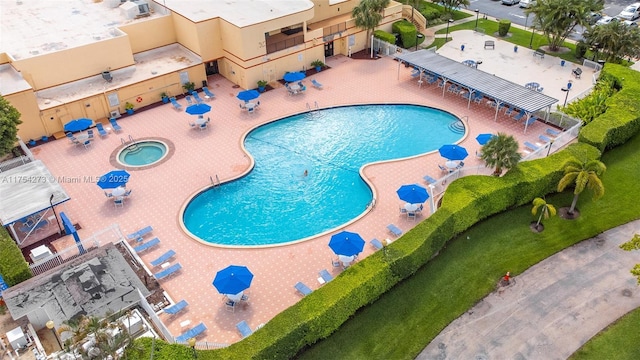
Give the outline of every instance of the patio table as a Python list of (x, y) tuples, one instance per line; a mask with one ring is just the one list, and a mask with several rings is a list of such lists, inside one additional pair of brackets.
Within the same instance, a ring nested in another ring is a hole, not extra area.
[(447, 168), (454, 169), (458, 166), (458, 163), (459, 162), (450, 160), (445, 162), (445, 165)]
[(417, 210), (419, 208), (420, 204), (405, 203), (404, 208), (405, 209), (409, 212), (413, 212)]

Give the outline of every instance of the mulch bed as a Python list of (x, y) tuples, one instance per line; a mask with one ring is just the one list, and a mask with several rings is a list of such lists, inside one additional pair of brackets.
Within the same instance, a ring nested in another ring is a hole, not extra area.
[(351, 57), (352, 59), (361, 60), (377, 60), (381, 58), (379, 55), (374, 54), (374, 58), (371, 58), (371, 54), (370, 49), (365, 49), (352, 54)]

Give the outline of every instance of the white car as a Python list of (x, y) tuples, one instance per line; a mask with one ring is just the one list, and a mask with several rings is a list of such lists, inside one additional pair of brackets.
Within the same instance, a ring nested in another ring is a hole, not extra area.
[(623, 20), (634, 20), (640, 17), (640, 3), (635, 3), (628, 6), (617, 15), (617, 17)]
[(638, 26), (637, 22), (636, 21), (624, 20), (623, 23), (625, 25), (632, 28), (637, 28)]
[(513, 5), (518, 4), (520, 0), (502, 0), (502, 4), (505, 5)]
[(613, 22), (618, 21), (618, 19), (610, 16), (603, 16), (601, 19), (596, 22), (596, 26), (609, 24), (609, 23)]
[(536, 0), (520, 0), (519, 5), (520, 8), (528, 8), (536, 4)]

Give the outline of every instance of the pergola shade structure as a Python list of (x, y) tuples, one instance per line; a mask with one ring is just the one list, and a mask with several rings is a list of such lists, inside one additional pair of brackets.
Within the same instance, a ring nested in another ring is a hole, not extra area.
[[(457, 84), (467, 89), (471, 95), (481, 94), (495, 103), (496, 117), (500, 108), (507, 105), (511, 108), (524, 112), (525, 133), (528, 125), (536, 119), (531, 117), (535, 112), (545, 109), (548, 114), (552, 105), (558, 102), (558, 100), (526, 87), (488, 73), (442, 56), (430, 50), (420, 50), (414, 52), (397, 54), (396, 59), (400, 62), (398, 70), (398, 79), (400, 68), (403, 63), (420, 71), (420, 77), (424, 74), (430, 74), (438, 77), (444, 82), (443, 91), (443, 97), (447, 82)], [(469, 96), (469, 105), (473, 97)]]

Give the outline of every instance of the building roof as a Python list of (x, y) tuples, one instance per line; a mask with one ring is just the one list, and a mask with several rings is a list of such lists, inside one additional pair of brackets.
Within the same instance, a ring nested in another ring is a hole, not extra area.
[(435, 74), (450, 81), (481, 93), (488, 97), (522, 110), (528, 113), (532, 113), (548, 107), (554, 104), (559, 100), (510, 81), (468, 66), (435, 53), (429, 50), (420, 50), (415, 52), (398, 54), (396, 58), (406, 63), (430, 73)]
[[(52, 204), (56, 205), (71, 199), (57, 180), (50, 172), (41, 160), (37, 160), (0, 173), (0, 220), (3, 226), (5, 226), (46, 209), (50, 208)], [(53, 199), (50, 204), (50, 195), (54, 195)]]
[(44, 311), (49, 318), (57, 325), (76, 316), (83, 315), (103, 317), (109, 313), (114, 313), (137, 303), (140, 299), (138, 288), (144, 297), (148, 296), (149, 292), (123, 257), (114, 244), (110, 243), (33, 278), (27, 280), (4, 291), (3, 296), (9, 311), (14, 319), (18, 319), (34, 311)]
[(182, 0), (159, 0), (158, 3), (194, 22), (200, 22), (215, 18), (221, 18), (238, 27), (244, 27), (264, 22), (308, 10), (314, 7), (314, 3), (309, 0), (193, 0), (188, 1)]

